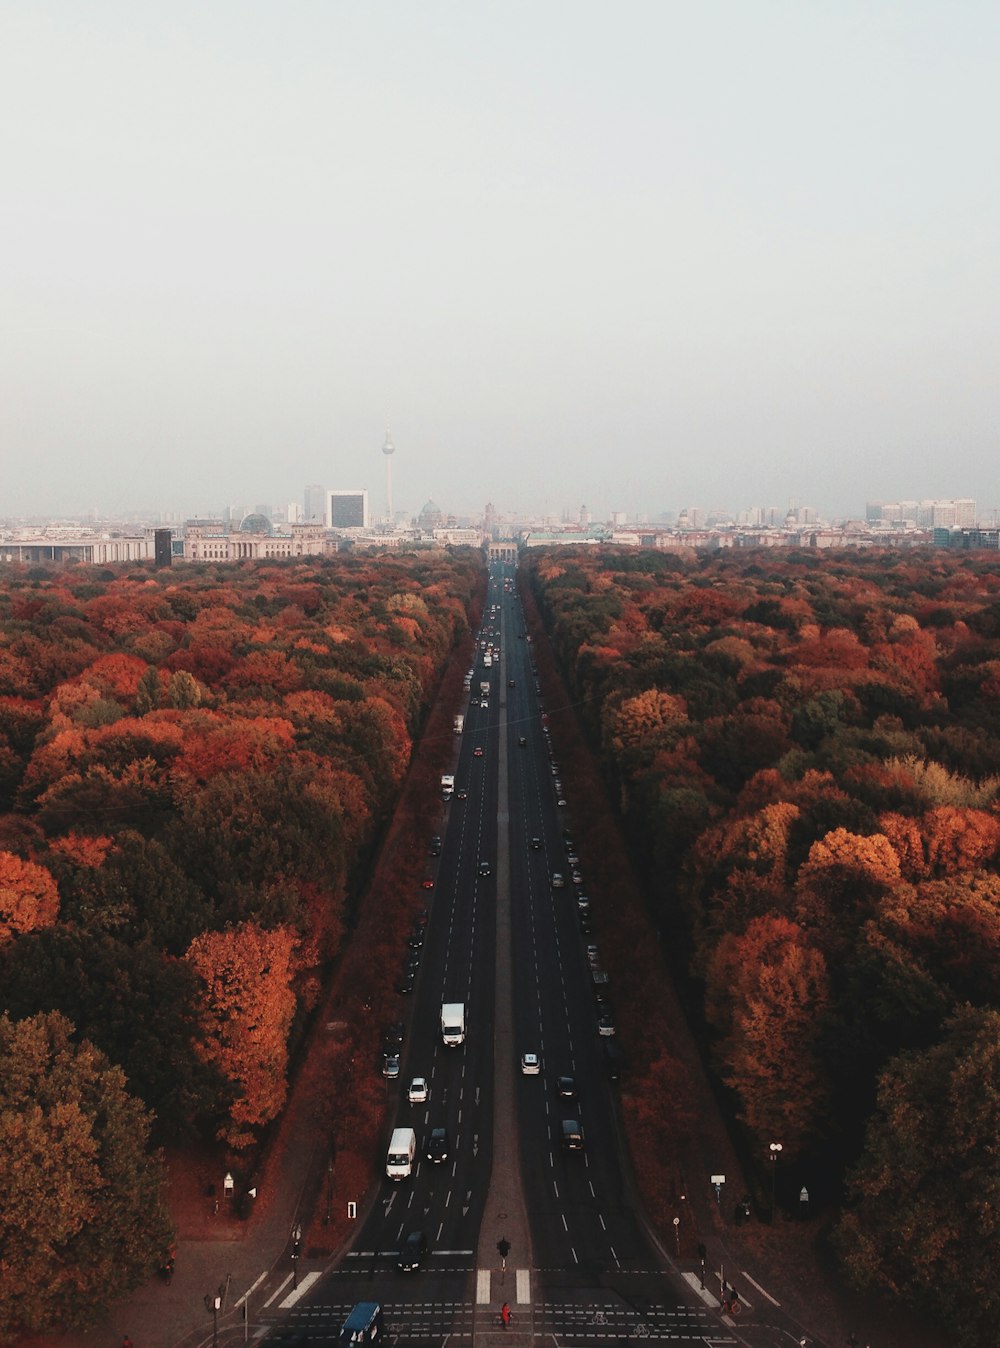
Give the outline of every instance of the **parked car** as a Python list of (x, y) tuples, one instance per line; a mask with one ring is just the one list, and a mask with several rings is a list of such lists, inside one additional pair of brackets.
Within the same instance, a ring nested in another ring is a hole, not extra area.
[(441, 855), (442, 847), (442, 839), (440, 835), (433, 835), (429, 844), (429, 854), (436, 857)]
[(388, 1079), (398, 1079), (400, 1071), (400, 1062), (399, 1055), (394, 1053), (386, 1055), (383, 1060), (383, 1075)]

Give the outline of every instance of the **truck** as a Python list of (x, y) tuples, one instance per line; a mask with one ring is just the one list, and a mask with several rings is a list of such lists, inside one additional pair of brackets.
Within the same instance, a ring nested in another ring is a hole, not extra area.
[(465, 1038), (465, 1004), (460, 1002), (443, 1003), (441, 1009), (441, 1029), (443, 1045), (451, 1047), (463, 1045)]
[(442, 774), (441, 781), (442, 798), (446, 801), (450, 800), (454, 793), (455, 778), (453, 774)]
[(416, 1148), (416, 1137), (413, 1127), (400, 1127), (393, 1130), (387, 1153), (386, 1166), (386, 1173), (389, 1178), (396, 1180), (407, 1178), (411, 1175)]
[(360, 1302), (355, 1305), (345, 1321), (340, 1332), (339, 1341), (340, 1345), (350, 1345), (367, 1344), (375, 1341), (381, 1336), (383, 1324), (382, 1304), (375, 1302)]
[(455, 735), (462, 735), (464, 728), (464, 715), (460, 714), (456, 714), (454, 717), (453, 727)]

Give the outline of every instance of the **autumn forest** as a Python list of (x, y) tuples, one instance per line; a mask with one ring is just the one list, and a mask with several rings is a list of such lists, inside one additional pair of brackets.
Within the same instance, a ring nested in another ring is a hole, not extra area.
[[(555, 738), (568, 717), (582, 730), (623, 825), (648, 910), (749, 1172), (765, 1185), (769, 1144), (780, 1139), (788, 1179), (809, 1183), (845, 1275), (944, 1317), (969, 1344), (986, 1342), (1000, 1308), (1000, 746), (1000, 561), (989, 554), (736, 552), (709, 556), (555, 549), (526, 553), (519, 584), (549, 642), (566, 705), (549, 707)], [(212, 1140), (236, 1156), (253, 1150), (282, 1110), (298, 1045), (359, 920), (370, 873), (446, 672), (464, 669), (486, 582), (481, 554), (463, 550), (177, 570), (7, 567), (0, 573), (0, 1193), (0, 1334), (89, 1320), (96, 1304), (123, 1295), (157, 1267), (173, 1238), (157, 1148)], [(626, 1114), (644, 1081), (636, 1071), (622, 1088)]]
[(337, 558), (323, 564), (153, 572), (7, 568), (0, 584), (0, 1006), (0, 1282), (0, 1333), (87, 1320), (162, 1264), (173, 1237), (155, 1145), (219, 1138), (233, 1155), (253, 1146), (285, 1102), (289, 1060), (355, 912), (372, 854), (408, 766), (413, 743), (455, 644), (468, 636), (471, 606), (485, 583), (480, 555), (432, 552), (403, 558)]
[(751, 1164), (764, 1176), (771, 1141), (783, 1143), (782, 1163), (839, 1215), (831, 1237), (844, 1269), (859, 1285), (880, 1288), (940, 1315), (970, 1342), (993, 1342), (1000, 1302), (1000, 876), (1000, 561), (983, 553), (959, 559), (939, 552), (840, 555), (736, 553), (696, 559), (641, 553), (552, 552), (531, 559), (530, 581), (571, 697), (622, 813), (646, 882), (647, 902)]

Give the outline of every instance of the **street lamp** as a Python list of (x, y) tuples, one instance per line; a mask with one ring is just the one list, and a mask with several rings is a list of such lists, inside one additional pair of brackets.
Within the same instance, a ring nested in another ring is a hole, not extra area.
[(771, 1219), (773, 1224), (775, 1212), (775, 1186), (776, 1164), (779, 1155), (783, 1149), (782, 1143), (773, 1142), (769, 1144), (769, 1149), (771, 1157)]
[(300, 1225), (296, 1224), (292, 1230), (292, 1244), (291, 1255), (293, 1270), (293, 1290), (297, 1289), (298, 1261), (301, 1249), (302, 1230)]
[(221, 1294), (207, 1294), (204, 1298), (206, 1309), (211, 1310), (213, 1317), (213, 1348), (217, 1348), (218, 1340), (218, 1315), (222, 1302)]

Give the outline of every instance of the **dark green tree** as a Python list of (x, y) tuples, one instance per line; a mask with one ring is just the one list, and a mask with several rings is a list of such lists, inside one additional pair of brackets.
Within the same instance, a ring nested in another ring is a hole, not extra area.
[(20, 1019), (41, 1012), (60, 1012), (111, 1061), (124, 1070), (128, 1090), (154, 1112), (157, 1137), (167, 1140), (203, 1132), (210, 1137), (232, 1102), (233, 1088), (194, 1051), (195, 1020), (200, 988), (188, 964), (166, 957), (147, 943), (130, 947), (104, 933), (91, 934), (72, 927), (57, 927), (23, 935), (9, 947), (0, 966), (0, 1010)]
[(946, 1023), (943, 1039), (930, 1049), (899, 1054), (880, 1076), (876, 1111), (869, 1124), (864, 1152), (851, 1177), (854, 1206), (843, 1216), (836, 1236), (847, 1270), (860, 1286), (877, 1286), (923, 1306), (947, 1323), (955, 1341), (980, 1348), (995, 1344), (1000, 1310), (1000, 1103), (1000, 1011), (965, 1008)]
[(52, 1013), (16, 1022), (0, 1016), (0, 1270), (0, 1333), (2, 1337), (94, 1323), (107, 1306), (144, 1282), (165, 1258), (172, 1241), (172, 1230), (163, 1195), (163, 1171), (160, 1159), (148, 1151), (150, 1117), (141, 1104), (127, 1093), (123, 1073), (88, 1042), (73, 1043), (71, 1023)]

